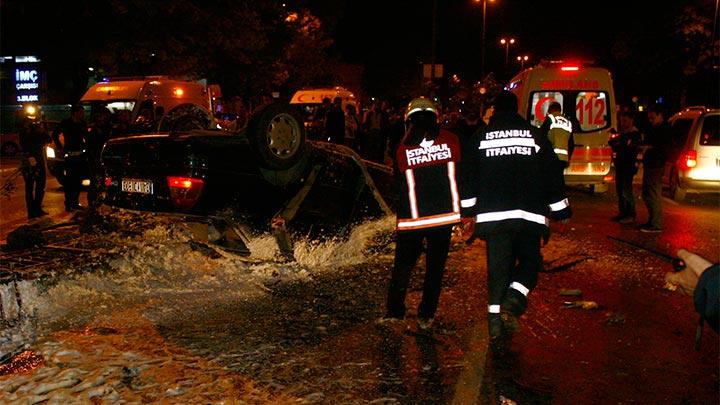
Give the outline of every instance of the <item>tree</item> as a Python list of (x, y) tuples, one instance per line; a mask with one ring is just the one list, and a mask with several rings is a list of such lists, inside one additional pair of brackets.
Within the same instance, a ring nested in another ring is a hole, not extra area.
[[(621, 102), (627, 102), (631, 96), (643, 95), (650, 96), (649, 103), (663, 95), (667, 104), (675, 108), (688, 104), (698, 103), (717, 102), (717, 57), (718, 41), (711, 31), (712, 21), (714, 2), (707, 0), (695, 0), (687, 2), (663, 4), (664, 13), (660, 18), (651, 21), (639, 20), (616, 31), (612, 52), (611, 66)], [(667, 80), (667, 78), (680, 78), (680, 80)], [(714, 82), (715, 86), (708, 86), (708, 82)]]
[(163, 74), (181, 76), (193, 79), (205, 78), (221, 84), (225, 94), (253, 95), (267, 92), (282, 85), (311, 83), (327, 73), (320, 69), (301, 69), (310, 66), (330, 66), (324, 59), (330, 42), (318, 20), (305, 10), (296, 12), (301, 17), (297, 23), (291, 23), (286, 19), (293, 13), (279, 0), (225, 0), (205, 1), (183, 0), (68, 0), (56, 2), (10, 0), (3, 3), (3, 48), (23, 48), (18, 32), (27, 21), (33, 21), (44, 29), (32, 33), (30, 40), (47, 63), (65, 66), (71, 65), (79, 86), (85, 87), (89, 66), (99, 75), (152, 75)]

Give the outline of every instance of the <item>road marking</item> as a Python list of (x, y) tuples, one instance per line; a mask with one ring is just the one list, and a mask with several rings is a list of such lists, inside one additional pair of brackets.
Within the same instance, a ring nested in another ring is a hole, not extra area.
[(662, 197), (664, 201), (665, 201), (673, 205), (680, 205), (680, 204), (672, 199), (671, 199), (667, 197)]
[(460, 362), (466, 365), (462, 374), (458, 377), (453, 398), (451, 404), (456, 405), (477, 404), (483, 380), (487, 355), (489, 344), (489, 338), (486, 327), (476, 324), (470, 329), (470, 340), (468, 343), (469, 350)]

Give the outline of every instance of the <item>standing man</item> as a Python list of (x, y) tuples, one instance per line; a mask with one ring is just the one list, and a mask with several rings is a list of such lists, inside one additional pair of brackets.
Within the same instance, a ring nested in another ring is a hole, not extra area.
[(382, 107), (386, 104), (375, 101), (370, 109), (366, 112), (363, 120), (364, 140), (364, 144), (362, 148), (364, 158), (378, 163), (384, 163), (384, 158), (387, 140), (387, 131), (389, 127), (389, 117)]
[(397, 148), (395, 169), (397, 174), (398, 196), (395, 260), (387, 295), (386, 315), (379, 320), (380, 324), (402, 320), (406, 315), (405, 298), (411, 273), (423, 249), (423, 240), (427, 243), (426, 258), (426, 269), (422, 298), (418, 308), (417, 323), (419, 329), (426, 330), (431, 327), (438, 304), (441, 288), (441, 283), (450, 246), (452, 226), (460, 222), (460, 202), (455, 168), (460, 160), (460, 147), (457, 137), (450, 132), (440, 129), (438, 122), (438, 107), (427, 98), (416, 98), (409, 103), (405, 113), (407, 132)]
[(335, 97), (332, 104), (325, 117), (325, 128), (326, 140), (331, 143), (344, 144), (345, 136), (345, 114), (342, 108), (342, 97)]
[(51, 138), (44, 127), (43, 123), (39, 122), (39, 113), (36, 106), (26, 106), (25, 111), (26, 115), (19, 133), (19, 140), (23, 153), (23, 157), (21, 165), (23, 178), (25, 186), (25, 197), (28, 219), (32, 219), (49, 214), (42, 207), (46, 182), (46, 168), (45, 151), (46, 145), (51, 142)]
[(112, 128), (111, 117), (111, 113), (106, 107), (100, 107), (96, 112), (88, 129), (86, 141), (88, 168), (88, 173), (90, 180), (87, 197), (90, 212), (94, 213), (100, 204), (99, 197), (100, 197), (101, 185), (104, 179), (101, 160), (101, 153), (105, 143), (111, 138)]
[(568, 167), (573, 145), (572, 136), (572, 124), (562, 113), (562, 108), (560, 103), (556, 101), (552, 101), (548, 107), (546, 119), (541, 127), (542, 132), (546, 135), (553, 147), (553, 149), (561, 163), (561, 171)]
[(456, 126), (454, 131), (458, 136), (462, 145), (470, 141), (474, 134), (481, 129), (486, 126), (486, 123), (479, 118), (478, 114), (474, 112), (470, 112), (464, 117), (459, 120)]
[(648, 211), (648, 221), (640, 227), (640, 231), (653, 233), (662, 231), (663, 217), (661, 200), (662, 184), (662, 176), (672, 140), (672, 129), (666, 121), (666, 113), (661, 105), (653, 105), (648, 110), (648, 119), (650, 126), (648, 130), (646, 141), (647, 148), (643, 155), (642, 197)]
[(610, 145), (613, 151), (613, 161), (616, 171), (616, 187), (618, 199), (618, 215), (612, 218), (615, 221), (621, 223), (630, 223), (635, 221), (636, 215), (635, 203), (633, 193), (633, 178), (637, 171), (637, 157), (641, 135), (640, 131), (636, 127), (634, 121), (634, 113), (627, 110), (621, 112), (619, 121), (620, 133), (617, 137), (610, 140)]
[(63, 155), (65, 160), (65, 177), (63, 186), (65, 194), (65, 211), (71, 212), (82, 208), (79, 202), (79, 197), (82, 185), (82, 181), (87, 171), (87, 162), (85, 152), (85, 139), (87, 132), (87, 128), (84, 118), (84, 108), (77, 104), (72, 106), (70, 111), (71, 116), (63, 120), (59, 125), (59, 129), (58, 140), (63, 151)]
[(496, 344), (503, 335), (517, 327), (517, 320), (526, 310), (528, 303), (528, 294), (537, 284), (538, 272), (542, 269), (541, 241), (547, 242), (549, 238), (549, 219), (565, 220), (570, 218), (572, 212), (565, 194), (563, 176), (557, 169), (559, 163), (552, 146), (539, 130), (529, 124), (517, 113), (518, 105), (517, 97), (511, 92), (503, 91), (495, 99), (493, 115), (487, 127), (482, 130), (464, 153), (463, 178), (463, 222), (469, 226), (475, 221), (475, 234), (486, 241), (488, 276), (488, 324), (490, 337)]

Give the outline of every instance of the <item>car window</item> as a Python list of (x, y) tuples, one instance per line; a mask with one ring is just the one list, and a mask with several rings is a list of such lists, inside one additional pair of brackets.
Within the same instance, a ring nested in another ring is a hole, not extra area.
[[(539, 127), (543, 124), (550, 103), (557, 100), (563, 107), (564, 115), (573, 122), (573, 132), (578, 133), (593, 132), (604, 129), (610, 126), (609, 103), (609, 96), (607, 92), (599, 91), (543, 91), (530, 93), (528, 121), (533, 125)], [(570, 107), (574, 107), (575, 114), (571, 113)]]
[(591, 92), (583, 91), (578, 93), (577, 92), (575, 105), (576, 117), (579, 123), (582, 132), (589, 132), (605, 128), (610, 124), (608, 102), (608, 96), (606, 92)]
[(680, 149), (684, 146), (686, 142), (691, 128), (694, 121), (694, 119), (690, 118), (678, 118), (673, 121), (672, 125), (674, 137), (673, 144), (673, 149)]
[(703, 146), (720, 146), (720, 115), (709, 115), (704, 118), (700, 135), (699, 144)]

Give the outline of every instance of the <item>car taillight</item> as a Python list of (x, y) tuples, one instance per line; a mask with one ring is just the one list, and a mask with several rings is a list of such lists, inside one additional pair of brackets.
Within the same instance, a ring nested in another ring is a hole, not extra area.
[(167, 179), (172, 203), (178, 208), (183, 209), (191, 209), (197, 202), (201, 194), (205, 182), (202, 179), (187, 177), (168, 176)]
[(579, 66), (575, 65), (565, 65), (560, 67), (561, 71), (567, 72), (570, 71), (579, 71)]
[(695, 167), (696, 167), (697, 163), (697, 152), (694, 150), (689, 150), (682, 154), (680, 161), (680, 164), (683, 168), (688, 169)]

